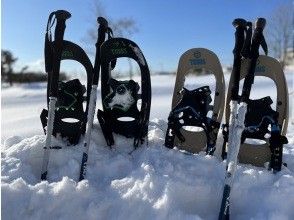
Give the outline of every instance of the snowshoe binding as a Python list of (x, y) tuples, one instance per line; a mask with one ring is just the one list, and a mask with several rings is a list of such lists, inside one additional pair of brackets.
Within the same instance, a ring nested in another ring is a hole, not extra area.
[[(249, 164), (260, 167), (264, 166), (266, 162), (269, 162), (269, 168), (275, 171), (281, 171), (282, 161), (283, 145), (288, 142), (285, 136), (287, 130), (288, 120), (288, 92), (286, 80), (282, 69), (278, 61), (268, 56), (260, 55), (257, 61), (257, 65), (255, 71), (255, 76), (261, 76), (269, 78), (275, 82), (277, 90), (276, 110), (272, 109), (271, 105), (273, 102), (270, 96), (254, 100), (250, 99), (248, 103), (247, 112), (245, 119), (245, 129), (242, 134), (240, 150), (238, 155), (240, 163)], [(228, 137), (228, 127), (230, 115), (230, 100), (227, 98), (226, 102), (225, 119), (226, 124), (223, 125), (223, 134), (224, 140), (222, 152), (222, 156), (225, 160), (228, 151), (227, 147)], [(241, 72), (240, 81), (244, 78), (249, 66), (249, 59), (243, 59), (241, 66)], [(257, 142), (251, 143), (245, 142), (248, 139), (252, 139), (265, 141), (263, 143)], [(228, 93), (227, 97), (229, 97), (232, 85), (232, 80), (230, 80)]]
[[(187, 51), (182, 55), (179, 62), (172, 102), (172, 109), (168, 118), (168, 128), (166, 134), (165, 143), (165, 147), (172, 148), (175, 146), (192, 153), (197, 153), (203, 150), (208, 154), (212, 155), (214, 152), (218, 133), (223, 113), (225, 93), (225, 85), (223, 73), (220, 63), (216, 55), (212, 52), (203, 48), (195, 48)], [(186, 75), (192, 70), (196, 70), (199, 69), (204, 69), (210, 71), (214, 74), (216, 81), (215, 97), (213, 105), (211, 105), (212, 100), (210, 86), (205, 86), (192, 90), (188, 90), (184, 85)], [(188, 126), (203, 128), (200, 130), (193, 130), (184, 129)], [(212, 116), (207, 116), (210, 111), (212, 112)]]
[[(114, 145), (114, 141), (113, 132), (124, 136), (128, 138), (134, 138), (134, 146), (135, 148), (144, 142), (144, 139), (147, 134), (151, 102), (151, 85), (149, 68), (148, 68), (147, 63), (139, 47), (133, 42), (127, 39), (121, 38), (113, 38), (104, 42), (101, 48), (101, 90), (103, 110), (98, 110), (97, 116), (103, 133), (108, 146)], [(140, 87), (138, 82), (131, 80), (127, 80), (123, 81), (112, 78), (110, 65), (112, 61), (122, 57), (126, 57), (131, 58), (137, 62), (140, 68), (141, 74), (141, 94), (139, 94)], [(126, 120), (119, 120), (123, 118), (131, 118), (132, 120), (124, 121)], [(141, 107), (138, 109), (138, 103), (141, 99)]]
[[(91, 62), (83, 49), (76, 44), (69, 41), (63, 40), (62, 43), (62, 49), (61, 60), (74, 60), (80, 63), (85, 68), (87, 75), (87, 86), (82, 85), (78, 78), (66, 82), (62, 81), (58, 81), (57, 91), (57, 100), (53, 130), (53, 134), (55, 137), (60, 136), (68, 140), (68, 144), (74, 145), (78, 143), (81, 135), (85, 133), (87, 118), (89, 95), (91, 88), (91, 82), (93, 74), (93, 68)], [(46, 72), (48, 73), (47, 96), (47, 105), (49, 105), (49, 90), (51, 86), (51, 80), (52, 76), (50, 75), (53, 64), (52, 59), (53, 50), (55, 50), (55, 41), (51, 42), (50, 39), (46, 38), (45, 49), (45, 58)], [(48, 116), (48, 109), (43, 109), (40, 116), (41, 122), (46, 135), (46, 131)], [(86, 102), (86, 108), (82, 107), (84, 102)]]

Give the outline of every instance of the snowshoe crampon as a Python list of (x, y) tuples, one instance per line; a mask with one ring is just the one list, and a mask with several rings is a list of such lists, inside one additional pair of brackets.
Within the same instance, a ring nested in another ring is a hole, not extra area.
[[(78, 143), (81, 135), (85, 133), (87, 118), (89, 95), (91, 87), (91, 82), (93, 74), (93, 68), (91, 63), (88, 57), (84, 51), (81, 47), (69, 41), (63, 40), (62, 47), (62, 51), (61, 60), (74, 60), (78, 62), (85, 68), (87, 75), (87, 86), (82, 85), (80, 81), (77, 79), (70, 80), (66, 82), (62, 81), (59, 81), (58, 86), (58, 92), (53, 131), (53, 136), (60, 136), (63, 138), (67, 139), (68, 143), (74, 145)], [(50, 67), (50, 57), (48, 54), (52, 50), (54, 50), (55, 42), (53, 41), (45, 47), (45, 54), (46, 66), (49, 62), (49, 69)], [(47, 121), (48, 117), (48, 111), (44, 108), (40, 116), (43, 128), (46, 134)], [(47, 95), (47, 102), (49, 105), (49, 89), (51, 86), (51, 79), (52, 75), (48, 74)], [(86, 102), (85, 109), (83, 103)]]
[[(98, 110), (97, 116), (107, 143), (110, 146), (114, 144), (113, 132), (124, 136), (128, 138), (134, 138), (134, 147), (136, 148), (139, 144), (143, 143), (144, 139), (147, 134), (151, 102), (151, 85), (149, 68), (145, 59), (139, 47), (133, 42), (127, 39), (121, 38), (113, 38), (104, 42), (101, 48), (101, 90), (103, 110)], [(140, 88), (139, 84), (133, 80), (127, 80), (123, 81), (112, 78), (110, 65), (112, 61), (124, 57), (131, 58), (136, 61), (139, 66), (141, 73), (141, 94), (139, 94)], [(133, 120), (126, 120), (128, 121), (121, 120), (123, 118), (129, 118)], [(138, 109), (138, 102), (141, 101), (141, 107)]]
[[(172, 102), (172, 110), (170, 113), (168, 120), (168, 127), (165, 140), (165, 146), (169, 148), (176, 146), (180, 148), (193, 153), (197, 153), (203, 150), (212, 155), (214, 151), (218, 133), (223, 114), (225, 95), (225, 85), (223, 73), (221, 65), (216, 55), (212, 52), (203, 48), (195, 48), (187, 51), (181, 56), (178, 67)], [(205, 86), (191, 90), (184, 87), (185, 79), (188, 73), (195, 72), (195, 70), (203, 70), (203, 69), (212, 73), (215, 77), (216, 83), (214, 97), (214, 101), (212, 104), (211, 91), (209, 86)], [(183, 129), (188, 126), (191, 127), (202, 128), (193, 130)], [(211, 112), (211, 116), (209, 116), (208, 112)]]
[[(277, 171), (281, 169), (282, 160), (283, 144), (287, 143), (286, 135), (288, 122), (288, 92), (286, 80), (282, 69), (278, 61), (273, 58), (264, 55), (260, 55), (257, 61), (257, 65), (255, 71), (255, 76), (261, 76), (269, 78), (275, 82), (277, 94), (276, 106), (276, 110), (271, 109), (272, 100), (269, 96), (259, 99), (253, 100), (249, 100), (247, 113), (245, 119), (245, 129), (242, 134), (241, 145), (238, 157), (240, 163), (250, 164), (261, 167), (267, 162), (270, 162), (270, 167)], [(230, 116), (230, 100), (227, 98), (226, 105), (225, 119), (226, 123), (223, 127), (224, 142), (223, 147), (223, 158), (225, 158), (228, 151), (227, 147), (228, 133), (228, 127)], [(244, 79), (246, 73), (249, 66), (249, 58), (242, 61), (240, 80)], [(263, 143), (258, 142), (252, 143), (245, 142), (248, 139), (262, 140)], [(230, 80), (227, 97), (229, 97), (232, 85), (232, 80)]]

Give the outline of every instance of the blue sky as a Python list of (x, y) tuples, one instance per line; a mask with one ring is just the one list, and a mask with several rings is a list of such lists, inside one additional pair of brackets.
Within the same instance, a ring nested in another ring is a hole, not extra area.
[[(146, 58), (151, 70), (156, 71), (162, 70), (175, 71), (181, 54), (190, 48), (199, 47), (207, 48), (215, 52), (223, 65), (228, 65), (232, 63), (232, 51), (234, 44), (234, 29), (231, 23), (234, 18), (241, 17), (250, 20), (254, 20), (258, 17), (263, 17), (267, 18), (270, 14), (278, 5), (290, 1), (264, 0), (246, 0), (241, 1), (231, 0), (210, 0), (205, 1), (191, 0), (152, 0), (144, 1), (126, 0), (122, 1), (116, 0), (101, 1), (107, 15), (113, 19), (124, 17), (131, 17), (136, 21), (139, 31), (129, 38), (136, 42), (141, 48)], [(96, 20), (93, 10), (93, 4), (94, 0), (69, 0), (65, 1), (57, 0), (44, 1), (36, 0), (2, 0), (2, 8), (1, 19), (2, 31), (1, 33), (2, 49), (7, 49), (12, 51), (15, 56), (19, 58), (17, 64), (18, 68), (27, 65), (37, 68), (42, 68), (44, 37), (47, 19), (50, 12), (59, 9), (64, 9), (70, 11), (72, 16), (68, 21), (65, 35), (65, 39), (75, 42), (85, 48), (95, 47), (84, 41), (88, 30), (96, 24)]]

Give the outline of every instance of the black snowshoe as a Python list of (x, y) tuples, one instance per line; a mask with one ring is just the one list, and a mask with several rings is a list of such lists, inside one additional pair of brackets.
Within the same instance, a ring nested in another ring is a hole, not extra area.
[[(91, 88), (91, 82), (93, 74), (93, 67), (88, 57), (83, 49), (79, 46), (69, 41), (63, 40), (62, 45), (62, 49), (61, 60), (74, 60), (82, 64), (86, 71), (87, 75), (87, 83), (86, 87), (77, 79), (70, 80), (66, 82), (59, 81), (58, 85), (57, 102), (55, 112), (55, 116), (53, 134), (55, 137), (59, 136), (66, 139), (70, 145), (74, 145), (78, 143), (81, 135), (85, 133), (87, 118), (89, 95)], [(45, 48), (45, 58), (46, 72), (48, 73), (47, 96), (47, 103), (49, 106), (49, 90), (51, 86), (51, 80), (52, 76), (50, 75), (52, 67), (52, 51), (55, 50), (55, 41), (52, 42), (46, 39)], [(43, 110), (40, 117), (45, 134), (46, 134), (47, 121), (48, 117), (48, 110), (44, 109)], [(85, 108), (83, 105), (84, 101), (86, 103)]]
[[(144, 139), (147, 134), (151, 102), (151, 85), (149, 68), (148, 68), (147, 63), (139, 47), (133, 42), (127, 39), (121, 38), (112, 38), (103, 43), (101, 50), (101, 90), (103, 110), (98, 110), (97, 116), (103, 132), (106, 141), (108, 146), (112, 146), (114, 143), (113, 132), (124, 136), (128, 138), (134, 138), (134, 148), (138, 147), (138, 145), (143, 143)], [(139, 65), (141, 73), (142, 94), (139, 94), (140, 87), (138, 83), (133, 80), (128, 80), (122, 81), (112, 78), (110, 65), (112, 61), (122, 57), (126, 57), (134, 59)], [(138, 103), (141, 99), (141, 107), (138, 109)], [(132, 120), (125, 121), (121, 118), (129, 118)]]

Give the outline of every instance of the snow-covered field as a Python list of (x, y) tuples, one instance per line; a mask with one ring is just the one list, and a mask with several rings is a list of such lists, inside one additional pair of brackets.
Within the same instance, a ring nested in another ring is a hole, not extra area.
[[(116, 136), (116, 146), (112, 149), (107, 148), (97, 120), (95, 122), (89, 156), (87, 174), (87, 180), (77, 182), (82, 154), (82, 144), (71, 147), (65, 147), (61, 150), (52, 150), (49, 165), (48, 182), (40, 182), (41, 163), (43, 154), (44, 137), (39, 117), (41, 111), (46, 105), (46, 84), (21, 85), (10, 88), (2, 88), (1, 100), (2, 104), (1, 137), (2, 148), (1, 161), (1, 182), (2, 203), (1, 207), (3, 219), (124, 219), (217, 219), (220, 205), (224, 181), (225, 163), (219, 157), (219, 151), (223, 140), (220, 134), (215, 156), (207, 156), (203, 153), (193, 155), (184, 153), (176, 149), (170, 150), (163, 146), (166, 128), (166, 121), (170, 108), (175, 76), (152, 76), (152, 94), (151, 121), (149, 127), (148, 144), (129, 154), (132, 149), (132, 140)], [(236, 173), (234, 186), (231, 195), (231, 219), (294, 219), (294, 125), (290, 123), (287, 136), (290, 144), (284, 146), (284, 160), (289, 166), (278, 173), (274, 175), (266, 169), (240, 164)], [(269, 95), (276, 96), (272, 81), (256, 80), (253, 92), (253, 98)], [(196, 77), (188, 86), (210, 85), (214, 89), (212, 78), (208, 76)], [(289, 90), (293, 90), (293, 71), (286, 73)], [(63, 144), (60, 140), (54, 139), (54, 143)], [(100, 98), (97, 102), (100, 108)], [(225, 75), (228, 82), (229, 75)]]

